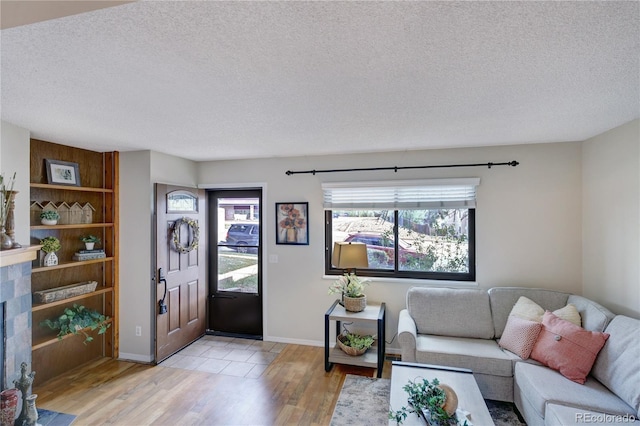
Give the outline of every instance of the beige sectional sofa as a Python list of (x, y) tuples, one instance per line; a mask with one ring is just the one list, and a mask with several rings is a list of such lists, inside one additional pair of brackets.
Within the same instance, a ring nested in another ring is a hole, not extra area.
[[(407, 307), (399, 314), (398, 335), (403, 361), (459, 367), (471, 369), (485, 399), (514, 402), (528, 425), (595, 424), (601, 419), (605, 425), (617, 420), (623, 423), (638, 422), (640, 407), (640, 320), (614, 314), (603, 306), (581, 296), (542, 289), (511, 287), (498, 287), (487, 290), (413, 287), (407, 292)], [(504, 330), (511, 310), (522, 295), (549, 311), (555, 311), (573, 303), (580, 314), (583, 329), (611, 334), (597, 357), (591, 373), (584, 384), (579, 384), (566, 378), (558, 372), (530, 359), (525, 360), (499, 346), (498, 341)]]

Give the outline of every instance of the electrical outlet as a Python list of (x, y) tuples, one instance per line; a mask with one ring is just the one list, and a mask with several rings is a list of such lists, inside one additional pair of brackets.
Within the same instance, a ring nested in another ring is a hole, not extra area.
[(135, 331), (135, 335), (137, 336), (141, 336), (142, 334), (142, 327), (140, 326), (136, 326)]

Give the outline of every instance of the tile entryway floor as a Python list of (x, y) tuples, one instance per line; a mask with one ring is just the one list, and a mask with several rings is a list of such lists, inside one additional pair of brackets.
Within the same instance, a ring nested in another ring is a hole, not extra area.
[(260, 377), (269, 365), (284, 348), (287, 344), (260, 341), (247, 339), (205, 335), (195, 342), (158, 364), (164, 367), (185, 369), (239, 377), (254, 378)]

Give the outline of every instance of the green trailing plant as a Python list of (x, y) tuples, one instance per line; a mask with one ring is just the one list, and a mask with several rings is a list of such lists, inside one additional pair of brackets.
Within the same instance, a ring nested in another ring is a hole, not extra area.
[(369, 348), (373, 345), (374, 341), (373, 337), (369, 335), (361, 335), (345, 331), (340, 337), (343, 344), (352, 348), (360, 350)]
[(98, 237), (93, 235), (87, 235), (89, 236), (84, 236), (80, 238), (82, 242), (87, 243), (100, 243), (101, 241), (102, 240)]
[[(459, 424), (456, 414), (449, 415), (443, 407), (445, 403), (446, 397), (445, 391), (438, 386), (440, 383), (436, 377), (430, 382), (426, 378), (421, 381), (410, 381), (402, 388), (409, 395), (407, 400), (409, 405), (408, 407), (403, 406), (400, 410), (396, 411), (390, 410), (388, 416), (390, 420), (394, 420), (397, 424), (401, 424), (409, 415), (414, 413), (419, 417), (423, 417), (431, 425), (439, 425), (446, 426)], [(465, 419), (463, 426), (468, 424)]]
[(61, 245), (59, 239), (55, 237), (51, 236), (49, 236), (40, 240), (40, 244), (42, 245), (42, 249), (41, 250), (46, 253), (56, 252), (57, 251), (61, 249)]
[(63, 314), (53, 320), (48, 319), (42, 322), (40, 326), (45, 326), (55, 330), (59, 330), (58, 338), (61, 339), (68, 334), (82, 334), (85, 338), (84, 343), (85, 345), (94, 339), (86, 332), (87, 328), (93, 331), (97, 329), (99, 334), (104, 334), (111, 325), (109, 321), (110, 318), (94, 310), (89, 309), (81, 305), (75, 304), (70, 308), (65, 308)]
[(55, 211), (51, 210), (45, 210), (40, 213), (40, 217), (41, 219), (50, 220), (58, 220), (60, 217), (59, 213)]

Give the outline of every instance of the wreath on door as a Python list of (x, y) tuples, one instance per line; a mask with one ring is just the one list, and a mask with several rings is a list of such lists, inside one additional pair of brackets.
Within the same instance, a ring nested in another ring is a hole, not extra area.
[[(196, 220), (185, 217), (182, 217), (174, 222), (172, 230), (172, 237), (173, 241), (176, 251), (183, 254), (191, 252), (193, 250), (198, 248), (199, 238), (199, 228), (198, 223)], [(183, 246), (180, 242), (180, 227), (184, 224), (188, 225), (191, 230), (192, 238), (191, 242), (187, 246)]]

